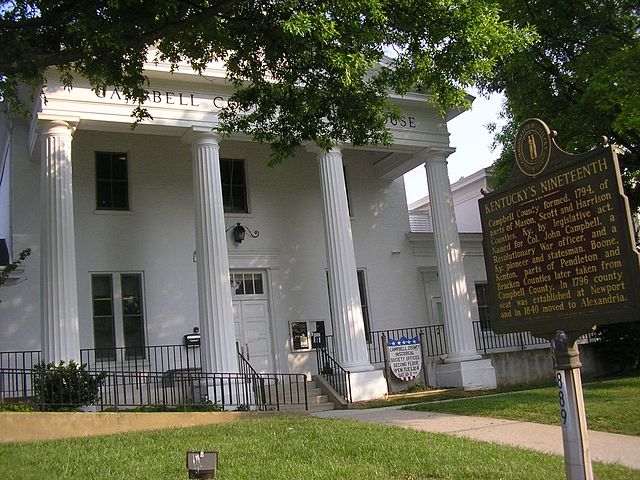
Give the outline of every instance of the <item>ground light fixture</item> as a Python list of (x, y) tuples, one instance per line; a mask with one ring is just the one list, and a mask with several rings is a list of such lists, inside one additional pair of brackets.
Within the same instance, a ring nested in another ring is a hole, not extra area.
[(252, 238), (257, 238), (259, 235), (259, 231), (257, 230), (252, 231), (248, 228), (244, 226), (238, 221), (237, 224), (226, 229), (226, 233), (227, 232), (232, 229), (232, 235), (233, 239), (236, 244), (240, 244), (244, 240), (247, 232)]
[(217, 467), (217, 463), (218, 455), (217, 451), (192, 451), (186, 453), (186, 462), (190, 480), (191, 479), (208, 479), (215, 478)]

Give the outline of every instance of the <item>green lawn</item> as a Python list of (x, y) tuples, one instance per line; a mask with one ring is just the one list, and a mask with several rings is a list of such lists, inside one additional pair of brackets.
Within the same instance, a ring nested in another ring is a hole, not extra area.
[[(558, 389), (553, 387), (500, 394), (471, 397), (434, 403), (435, 397), (408, 409), (465, 415), (473, 415), (550, 424), (559, 424)], [(640, 436), (640, 377), (636, 377), (583, 384), (588, 429)]]
[[(269, 480), (326, 479), (370, 480), (375, 479), (420, 480), (432, 479), (489, 480), (510, 479), (545, 480), (566, 478), (561, 457), (447, 436), (343, 420), (326, 420), (307, 417), (289, 418), (253, 418), (247, 413), (248, 419), (233, 423), (189, 428), (40, 442), (0, 444), (0, 471), (3, 479), (141, 479), (187, 479), (185, 456), (189, 450), (216, 450), (220, 453), (217, 479)], [(640, 478), (640, 472), (617, 466), (594, 464), (597, 480), (627, 480)]]

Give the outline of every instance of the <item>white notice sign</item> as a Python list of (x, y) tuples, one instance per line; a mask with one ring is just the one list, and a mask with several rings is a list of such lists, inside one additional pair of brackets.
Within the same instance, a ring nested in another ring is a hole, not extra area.
[(422, 354), (419, 336), (408, 339), (404, 336), (397, 340), (390, 338), (388, 340), (389, 361), (391, 369), (395, 376), (401, 380), (405, 381), (409, 381), (415, 378), (420, 372), (422, 365)]

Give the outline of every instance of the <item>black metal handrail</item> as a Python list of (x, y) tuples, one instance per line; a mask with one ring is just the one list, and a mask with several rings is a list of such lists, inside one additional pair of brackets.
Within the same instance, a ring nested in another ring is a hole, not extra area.
[[(260, 410), (266, 410), (266, 400), (264, 380), (252, 366), (244, 356), (238, 349), (238, 360), (240, 373), (244, 375), (250, 385), (250, 388), (255, 398), (255, 404), (258, 405)], [(279, 403), (278, 408), (279, 410)]]
[(328, 352), (325, 348), (316, 348), (316, 356), (318, 375), (322, 376), (332, 387), (335, 391), (343, 397), (347, 402), (352, 403), (350, 372), (344, 369)]

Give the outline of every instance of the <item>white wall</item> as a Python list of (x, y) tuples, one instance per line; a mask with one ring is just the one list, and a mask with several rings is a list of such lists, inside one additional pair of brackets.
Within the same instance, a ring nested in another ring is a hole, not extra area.
[[(40, 310), (39, 267), (40, 252), (39, 237), (40, 218), (39, 211), (39, 163), (30, 161), (26, 142), (27, 128), (23, 121), (17, 120), (13, 122), (11, 179), (11, 203), (14, 208), (10, 210), (13, 233), (13, 253), (19, 252), (26, 248), (32, 248), (32, 254), (20, 265), (25, 270), (20, 282), (12, 286), (3, 286), (0, 291), (0, 351), (40, 350)], [(2, 211), (9, 210), (3, 195)]]

